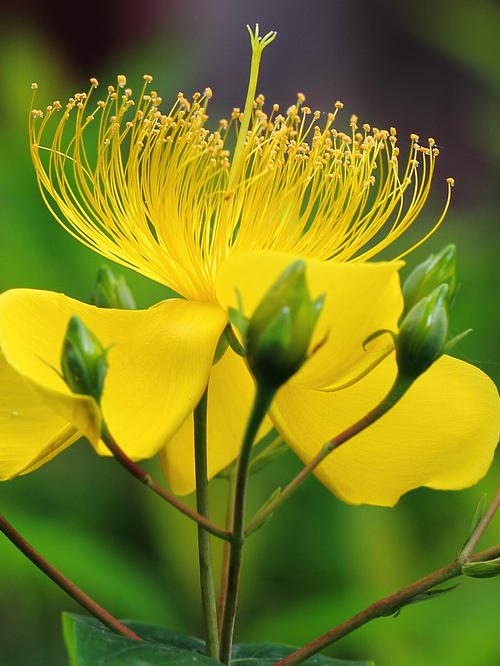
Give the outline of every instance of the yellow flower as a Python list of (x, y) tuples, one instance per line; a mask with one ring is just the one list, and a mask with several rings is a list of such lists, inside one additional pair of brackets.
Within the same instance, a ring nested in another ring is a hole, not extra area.
[[(352, 115), (348, 135), (333, 127), (341, 102), (328, 114), (310, 110), (299, 92), (296, 103), (282, 113), (276, 104), (267, 115), (262, 94), (255, 97), (261, 52), (275, 35), (260, 36), (251, 32), (253, 57), (247, 98), (243, 113), (238, 108), (213, 131), (206, 128), (210, 88), (188, 100), (181, 92), (167, 113), (148, 76), (136, 102), (122, 74), (101, 101), (93, 101), (98, 82), (92, 78), (90, 91), (30, 113), (31, 152), (42, 194), (55, 217), (70, 234), (98, 253), (172, 288), (184, 298), (166, 300), (145, 311), (101, 310), (56, 293), (15, 289), (0, 296), (0, 477), (5, 479), (37, 468), (84, 434), (103, 456), (98, 408), (90, 398), (72, 394), (51, 366), (57, 366), (68, 318), (76, 314), (110, 350), (108, 375), (102, 400), (103, 413), (118, 442), (134, 460), (161, 453), (168, 482), (176, 493), (194, 490), (193, 432), (192, 413), (208, 382), (208, 468), (211, 477), (236, 457), (253, 395), (253, 383), (243, 360), (229, 349), (219, 362), (212, 364), (218, 340), (227, 322), (227, 306), (235, 306), (235, 286), (240, 291), (248, 315), (277, 276), (297, 257), (305, 258), (311, 296), (328, 295), (314, 335), (318, 341), (328, 334), (326, 343), (279, 392), (262, 431), (273, 424), (304, 462), (314, 456), (324, 442), (368, 412), (386, 394), (396, 373), (391, 336), (380, 336), (363, 349), (362, 342), (377, 329), (396, 329), (403, 305), (399, 281), (400, 256), (389, 262), (368, 262), (403, 233), (418, 216), (427, 197), (438, 152), (432, 139), (422, 148), (413, 134), (408, 158), (401, 168), (395, 128), (386, 131), (363, 125)], [(475, 367), (445, 356), (420, 378), (401, 401), (377, 423), (329, 456), (316, 472), (321, 481), (343, 501), (393, 505), (402, 493), (421, 485), (444, 489), (461, 488), (477, 481), (488, 469), (497, 440), (500, 417), (498, 395), (491, 381)], [(448, 207), (452, 182), (450, 178), (445, 208), (437, 227)], [(55, 121), (51, 142), (45, 138)]]

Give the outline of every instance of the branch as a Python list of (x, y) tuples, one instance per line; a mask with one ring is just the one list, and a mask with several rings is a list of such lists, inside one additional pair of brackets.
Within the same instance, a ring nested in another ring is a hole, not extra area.
[[(390, 595), (378, 600), (362, 611), (353, 616), (287, 657), (277, 662), (272, 666), (295, 666), (315, 654), (374, 619), (391, 614), (399, 609), (410, 601), (416, 596), (432, 588), (461, 574), (462, 562), (458, 557), (447, 565)], [(490, 560), (500, 556), (500, 544), (468, 558), (470, 562)]]
[(120, 464), (138, 480), (185, 515), (192, 519), (210, 533), (219, 538), (230, 541), (232, 537), (230, 532), (220, 527), (196, 511), (187, 506), (176, 497), (158, 484), (155, 480), (133, 461), (126, 454), (117, 443), (109, 432), (105, 424), (103, 426), (102, 438), (106, 445)]
[(2, 515), (0, 515), (0, 529), (7, 538), (36, 566), (63, 590), (84, 608), (115, 633), (141, 641), (143, 640), (132, 631), (120, 622), (87, 595), (71, 581), (67, 578), (50, 563), (24, 539)]

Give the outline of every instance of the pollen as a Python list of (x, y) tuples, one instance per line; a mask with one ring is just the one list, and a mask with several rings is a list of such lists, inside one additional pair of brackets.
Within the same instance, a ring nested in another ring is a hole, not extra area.
[[(124, 94), (117, 95), (114, 85), (108, 86), (106, 100), (94, 100), (97, 79), (92, 78), (90, 91), (72, 96), (59, 116), (60, 101), (48, 106), (45, 114), (34, 107), (35, 83), (30, 111), (30, 145), (39, 185), (48, 206), (63, 227), (91, 249), (169, 287), (189, 299), (216, 301), (215, 284), (218, 268), (234, 252), (271, 250), (333, 262), (359, 262), (369, 260), (400, 237), (416, 220), (428, 196), (437, 154), (434, 139), (429, 139), (427, 148), (419, 147), (417, 134), (412, 134), (406, 157), (401, 156), (394, 127), (381, 130), (365, 122), (360, 133), (356, 114), (343, 123), (347, 132), (332, 127), (343, 102), (335, 102), (333, 111), (322, 113), (304, 106), (305, 95), (300, 93), (285, 115), (278, 114), (279, 104), (271, 104), (268, 114), (264, 95), (256, 95), (259, 61), (263, 48), (274, 39), (275, 32), (262, 37), (251, 31), (253, 55), (247, 99), (243, 111), (238, 107), (212, 126), (207, 109), (213, 93), (211, 87), (188, 98), (180, 91), (170, 104), (148, 87), (153, 77), (144, 74), (141, 92), (134, 96), (123, 75), (117, 75), (117, 88), (124, 88)], [(449, 207), (453, 179), (448, 179), (448, 194), (441, 218), (405, 254), (425, 240), (439, 225)]]

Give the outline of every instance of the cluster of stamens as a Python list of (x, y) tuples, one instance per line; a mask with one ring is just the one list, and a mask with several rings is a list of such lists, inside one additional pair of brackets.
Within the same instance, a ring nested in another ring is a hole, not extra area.
[[(32, 108), (30, 128), (32, 154), (42, 192), (54, 199), (62, 214), (61, 224), (80, 240), (102, 254), (166, 284), (188, 297), (214, 298), (214, 281), (217, 268), (231, 251), (276, 250), (325, 260), (366, 261), (401, 235), (415, 219), (427, 198), (438, 150), (432, 137), (423, 147), (413, 133), (408, 158), (401, 169), (396, 130), (359, 125), (357, 116), (351, 116), (349, 134), (333, 127), (342, 102), (336, 102), (332, 111), (324, 114), (305, 105), (305, 96), (298, 92), (297, 101), (282, 114), (277, 103), (268, 115), (264, 110), (264, 95), (257, 95), (243, 141), (238, 141), (244, 114), (237, 108), (212, 131), (206, 128), (208, 100), (213, 96), (210, 87), (188, 99), (180, 92), (169, 113), (161, 112), (162, 100), (154, 90), (147, 91), (153, 77), (145, 75), (141, 96), (135, 101), (123, 75), (119, 75), (116, 86), (108, 86), (106, 99), (90, 103), (98, 82), (92, 77), (90, 91), (75, 94), (64, 106), (57, 100), (43, 110)], [(50, 119), (57, 113), (61, 114), (48, 146), (42, 143)], [(366, 250), (366, 244), (387, 224), (389, 228), (383, 238)], [(98, 117), (98, 126), (91, 136), (97, 151), (86, 141), (89, 128)], [(448, 179), (447, 210), (453, 179)]]

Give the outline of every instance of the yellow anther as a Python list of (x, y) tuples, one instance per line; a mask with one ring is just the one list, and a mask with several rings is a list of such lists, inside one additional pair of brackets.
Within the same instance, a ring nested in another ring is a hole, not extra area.
[(335, 103), (335, 107), (336, 109), (340, 109), (343, 108), (344, 105), (343, 104), (341, 101), (336, 101)]
[(410, 139), (413, 141), (417, 142), (419, 139), (419, 135), (413, 133), (411, 134), (410, 135)]
[(298, 92), (297, 95), (297, 100), (299, 104), (301, 104), (305, 102), (306, 97), (304, 93), (300, 92)]
[(122, 88), (126, 85), (126, 79), (125, 75), (121, 75), (123, 74), (117, 76), (117, 85)]
[(433, 155), (438, 156), (440, 152), (439, 149), (435, 148), (433, 148)]
[(100, 108), (104, 108), (106, 105), (106, 103), (104, 101), (100, 100), (97, 103), (97, 104)]
[(279, 104), (275, 104), (277, 103), (273, 104), (273, 110), (274, 112), (278, 112), (280, 107), (279, 108)]
[(391, 136), (396, 136), (397, 133), (396, 128), (392, 127), (390, 127), (390, 132)]
[(240, 108), (236, 107), (234, 107), (231, 114), (231, 118), (234, 119), (234, 120), (239, 118), (240, 112)]
[(61, 104), (59, 100), (55, 100), (53, 103), (53, 105), (56, 110), (60, 110), (62, 108)]
[(435, 141), (431, 136), (429, 139), (428, 137), (428, 143), (430, 147), (434, 146), (436, 142)]
[(151, 75), (145, 74), (144, 73), (143, 78), (147, 83), (151, 83), (153, 79), (153, 77)]
[(306, 115), (310, 114), (311, 112), (311, 111), (310, 107), (306, 106), (305, 106), (301, 108), (301, 112)]
[(99, 85), (98, 81), (95, 77), (93, 77), (89, 79), (91, 84), (95, 89)]
[(454, 187), (455, 183), (455, 182), (454, 178), (447, 178), (446, 181), (449, 186)]
[(128, 128), (132, 128), (134, 125), (134, 123), (130, 121), (129, 120), (126, 124), (127, 129)]
[(350, 120), (351, 125), (352, 123), (356, 124), (358, 121), (358, 116), (354, 114), (352, 114)]
[(114, 90), (114, 86), (110, 85), (109, 85), (107, 89), (109, 93), (113, 93), (115, 89)]
[(38, 89), (38, 84), (36, 82), (32, 82), (34, 83), (31, 83), (31, 89), (35, 89), (34, 90)]
[(124, 92), (126, 97), (130, 97), (132, 94), (132, 89), (128, 88), (126, 88)]
[(363, 128), (366, 132), (370, 131), (371, 128), (369, 124), (368, 123), (364, 123), (366, 124), (363, 124)]

